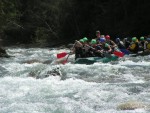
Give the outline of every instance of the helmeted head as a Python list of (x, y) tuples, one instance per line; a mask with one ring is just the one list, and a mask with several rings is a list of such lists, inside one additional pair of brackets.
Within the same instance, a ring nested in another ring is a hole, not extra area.
[(120, 42), (120, 38), (116, 38), (116, 41), (117, 43)]
[(106, 40), (110, 40), (110, 36), (108, 35), (106, 35), (105, 38)]
[(144, 41), (144, 37), (142, 37), (144, 36), (140, 37), (140, 41)]
[(79, 42), (84, 43), (84, 40), (82, 39), (80, 39)]
[(92, 39), (91, 42), (92, 45), (97, 44), (97, 43), (96, 39)]
[(135, 38), (134, 36), (132, 39), (133, 42), (136, 42), (137, 40), (136, 36)]
[(97, 29), (96, 34), (100, 34), (100, 31), (98, 30)]
[(106, 42), (106, 39), (105, 38), (101, 38), (98, 40), (102, 43)]
[(85, 37), (83, 38), (84, 42), (87, 42), (89, 40), (87, 39), (89, 38)]
[(101, 35), (100, 39), (101, 38), (105, 38), (105, 35)]
[(100, 37), (100, 31), (98, 31), (100, 30), (96, 31), (96, 36), (99, 37)]

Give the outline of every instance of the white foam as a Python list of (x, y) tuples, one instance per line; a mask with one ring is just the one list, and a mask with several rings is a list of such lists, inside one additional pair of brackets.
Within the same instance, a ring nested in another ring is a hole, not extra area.
[[(0, 78), (0, 109), (0, 113), (19, 113), (23, 112), (36, 113), (56, 112), (67, 113), (79, 113), (77, 112), (85, 113), (109, 113), (142, 112), (146, 112), (142, 109), (138, 109), (131, 111), (120, 111), (116, 109), (119, 104), (127, 101), (134, 100), (140, 100), (144, 102), (149, 102), (149, 95), (148, 90), (150, 89), (149, 85), (147, 85), (149, 81), (145, 81), (141, 76), (136, 75), (132, 71), (128, 66), (140, 66), (145, 66), (149, 67), (150, 63), (146, 61), (138, 62), (133, 62), (132, 60), (120, 61), (114, 65), (110, 63), (96, 63), (92, 65), (71, 64), (71, 63), (64, 65), (45, 65), (41, 63), (32, 63), (34, 64), (20, 63), (23, 61), (27, 61), (33, 58), (40, 60), (48, 58), (49, 59), (56, 59), (56, 54), (70, 50), (54, 50), (35, 48), (29, 49), (9, 49), (11, 54), (17, 55), (17, 57), (10, 59), (1, 59), (4, 63), (0, 65), (10, 73), (7, 77)], [(31, 77), (27, 77), (28, 74), (33, 71), (37, 74), (43, 75), (55, 68), (59, 68), (62, 74), (62, 78), (59, 76), (51, 76), (47, 78), (43, 79), (36, 79)], [(148, 73), (150, 68), (144, 68)], [(133, 88), (137, 87), (137, 93)], [(69, 58), (73, 59), (74, 57), (73, 55)], [(138, 91), (138, 87), (142, 87), (139, 89)]]

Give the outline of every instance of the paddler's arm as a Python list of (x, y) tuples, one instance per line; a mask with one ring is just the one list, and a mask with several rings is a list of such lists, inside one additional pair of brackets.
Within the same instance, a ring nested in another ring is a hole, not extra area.
[(82, 43), (81, 43), (77, 40), (75, 40), (75, 44), (74, 48), (73, 48), (71, 53), (74, 54), (75, 52), (75, 47), (83, 47)]
[(112, 46), (113, 48), (117, 47), (116, 43), (115, 42), (111, 40), (111, 43), (114, 45)]
[(75, 47), (83, 47), (82, 43), (77, 40), (75, 41), (76, 45)]
[(109, 54), (112, 50), (110, 46), (108, 46), (109, 50), (108, 49)]
[(108, 51), (109, 53), (113, 50), (112, 49), (109, 44), (105, 44), (105, 46), (109, 49)]
[(144, 44), (144, 50), (145, 52), (147, 48), (146, 45), (148, 44), (147, 40)]

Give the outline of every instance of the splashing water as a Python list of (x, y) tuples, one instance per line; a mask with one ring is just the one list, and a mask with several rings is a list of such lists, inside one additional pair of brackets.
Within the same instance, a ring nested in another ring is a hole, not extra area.
[[(56, 54), (68, 50), (44, 49), (37, 48), (23, 49), (8, 49), (8, 53), (13, 56), (9, 59), (3, 58), (0, 59), (0, 86), (1, 84), (0, 93), (0, 113), (143, 113), (149, 113), (150, 111), (148, 107), (150, 102), (150, 56), (140, 57), (132, 57), (126, 56), (118, 61), (112, 62), (106, 64), (102, 63), (96, 63), (92, 65), (84, 65), (69, 63), (65, 65), (54, 65), (53, 63), (56, 59)], [(118, 109), (118, 106), (129, 101), (143, 102), (143, 106), (148, 106), (145, 108), (139, 108), (132, 110), (124, 110)], [(73, 55), (69, 57), (69, 61), (73, 62), (74, 57)]]

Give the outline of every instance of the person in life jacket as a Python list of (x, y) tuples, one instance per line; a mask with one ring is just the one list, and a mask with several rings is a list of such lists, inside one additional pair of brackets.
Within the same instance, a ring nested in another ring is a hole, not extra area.
[(83, 38), (84, 44), (83, 42), (84, 46), (83, 44), (84, 47), (82, 47), (86, 50), (84, 51), (88, 51), (89, 41), (87, 37), (85, 37)]
[(109, 44), (113, 51), (114, 51), (117, 46), (114, 41), (110, 40), (110, 36), (108, 35), (105, 36), (105, 37), (107, 44)]
[(87, 37), (84, 37), (83, 40), (85, 44), (89, 44), (88, 39)]
[(140, 38), (139, 47), (141, 51), (142, 49), (143, 53), (146, 49), (146, 46), (148, 42), (147, 42), (143, 36), (141, 37)]
[(83, 58), (84, 56), (83, 49), (82, 49), (84, 44), (84, 40), (82, 39), (81, 38), (78, 42), (76, 39), (75, 44), (75, 46), (73, 52), (74, 54), (75, 52), (75, 60), (78, 58)]
[(132, 41), (128, 49), (130, 49), (128, 50), (134, 53), (138, 53), (139, 49), (139, 45), (138, 41), (136, 37), (134, 37), (133, 36)]
[(96, 32), (96, 38), (95, 38), (97, 42), (99, 42), (97, 41), (101, 38), (101, 34), (99, 30), (97, 31)]
[(89, 57), (89, 54), (88, 53), (90, 48), (89, 44), (90, 45), (89, 41), (87, 37), (84, 37), (83, 40), (84, 41), (82, 49), (83, 51), (84, 57)]
[(105, 38), (105, 35), (101, 35), (100, 39), (101, 38)]
[(97, 39), (97, 43), (100, 47), (102, 45), (99, 40), (102, 38), (105, 38), (105, 35), (101, 35), (100, 38)]
[(144, 52), (150, 52), (150, 38), (147, 38), (146, 45)]
[(103, 57), (102, 54), (102, 49), (97, 43), (96, 39), (92, 39), (90, 44), (90, 48), (88, 53), (89, 57)]
[(99, 40), (102, 45), (103, 52), (111, 53), (112, 51), (112, 49), (108, 43), (107, 43), (105, 38), (100, 38), (100, 40)]
[(116, 43), (119, 49), (125, 49), (124, 43), (119, 39), (121, 38), (116, 38)]
[(124, 38), (123, 41), (124, 45), (126, 49), (129, 48), (130, 44), (130, 40), (129, 42), (128, 38)]

